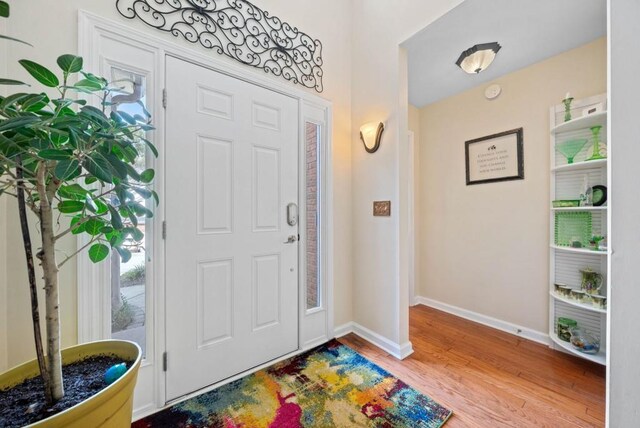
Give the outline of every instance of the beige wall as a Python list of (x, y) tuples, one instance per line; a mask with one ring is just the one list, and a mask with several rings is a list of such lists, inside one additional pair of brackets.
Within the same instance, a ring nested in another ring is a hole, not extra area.
[[(419, 291), (422, 296), (542, 332), (548, 332), (549, 178), (549, 107), (559, 103), (567, 91), (579, 98), (606, 92), (606, 40), (602, 38), (591, 43), (502, 77), (494, 82), (502, 86), (502, 94), (493, 101), (485, 100), (484, 93), (487, 84), (421, 108), (420, 205), (417, 217), (421, 220), (419, 272)], [(521, 180), (470, 186), (465, 185), (465, 141), (520, 127), (524, 127), (524, 155), (525, 179)]]
[[(351, 184), (351, 83), (349, 77), (351, 73), (351, 2), (340, 0), (323, 1), (255, 0), (255, 4), (317, 38), (323, 42), (324, 78), (325, 91), (320, 95), (333, 102), (333, 157), (335, 258), (334, 275), (334, 319), (337, 326), (352, 320), (352, 299)], [(0, 52), (3, 64), (6, 52), (7, 76), (31, 80), (17, 64), (17, 59), (28, 58), (55, 68), (55, 59), (59, 54), (77, 52), (77, 16), (80, 8), (181, 44), (187, 49), (203, 50), (196, 46), (150, 28), (135, 20), (127, 20), (118, 14), (112, 1), (56, 0), (22, 0), (11, 4), (12, 15), (8, 22), (8, 34), (31, 41), (35, 49), (12, 44)], [(8, 331), (7, 352), (10, 366), (33, 356), (28, 296), (24, 258), (18, 251), (11, 251), (7, 256), (7, 283), (15, 285), (10, 287), (6, 301), (11, 303), (5, 312), (0, 304), (0, 332)], [(64, 346), (74, 344), (77, 338), (76, 264), (68, 263), (61, 272), (62, 337)], [(8, 220), (5, 215), (0, 216), (0, 235), (4, 224), (8, 224), (8, 236), (6, 241), (10, 247), (18, 249), (20, 244), (14, 203), (10, 203)], [(72, 239), (62, 244), (64, 251), (69, 252), (76, 246)], [(257, 75), (264, 76), (264, 71), (254, 70)], [(2, 275), (0, 275), (0, 293), (2, 293)]]
[[(427, 2), (418, 0), (403, 0), (392, 4), (386, 0), (353, 0), (352, 118), (353, 127), (352, 138), (353, 219), (354, 271), (353, 294), (354, 321), (400, 346), (408, 341), (408, 297), (406, 243), (406, 217), (407, 159), (406, 154), (408, 103), (406, 87), (406, 59), (399, 47), (401, 43), (461, 2), (460, 0), (435, 0)], [(376, 120), (387, 122), (380, 149), (374, 154), (366, 154), (358, 137), (358, 130), (361, 124)], [(371, 217), (373, 200), (391, 200), (392, 217)]]

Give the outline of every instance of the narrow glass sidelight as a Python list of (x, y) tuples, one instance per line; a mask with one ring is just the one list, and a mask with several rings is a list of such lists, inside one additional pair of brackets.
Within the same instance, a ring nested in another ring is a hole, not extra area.
[(305, 149), (306, 198), (305, 202), (306, 206), (305, 232), (306, 240), (306, 309), (313, 309), (322, 306), (321, 285), (321, 236), (319, 232), (321, 192), (320, 186), (322, 182), (320, 174), (321, 170), (320, 162), (321, 158), (321, 126), (311, 122), (305, 122)]
[[(150, 219), (143, 217), (133, 219), (127, 219), (125, 226), (132, 225), (134, 221), (138, 223), (138, 227), (145, 235), (143, 240), (139, 244), (131, 240), (126, 246), (131, 252), (132, 258), (124, 263), (116, 252), (111, 253), (111, 337), (115, 339), (129, 340), (138, 343), (146, 356), (147, 328), (147, 282), (152, 242)], [(146, 111), (146, 77), (136, 73), (121, 69), (112, 68), (111, 75), (113, 86), (120, 88), (120, 92), (112, 96), (111, 103), (111, 110), (127, 114), (134, 120), (148, 122)], [(136, 172), (141, 173), (151, 166), (151, 157), (147, 152), (146, 145), (142, 142), (134, 146), (140, 155), (135, 165)], [(147, 203), (147, 208), (153, 210), (153, 203)], [(144, 203), (142, 197), (139, 202)]]

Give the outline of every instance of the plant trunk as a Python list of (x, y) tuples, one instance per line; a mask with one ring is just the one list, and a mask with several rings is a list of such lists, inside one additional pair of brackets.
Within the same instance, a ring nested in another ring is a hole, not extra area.
[(48, 405), (53, 403), (50, 386), (50, 377), (46, 362), (42, 344), (42, 340), (40, 324), (40, 317), (32, 247), (28, 223), (23, 183), (23, 173), (21, 160), (19, 158), (16, 169), (16, 174), (18, 181), (17, 191), (19, 215), (27, 266), (31, 305), (34, 339), (39, 369), (44, 386), (44, 392), (46, 401)]
[(55, 256), (55, 241), (53, 213), (51, 203), (59, 185), (51, 179), (47, 184), (48, 170), (48, 165), (42, 161), (38, 163), (37, 180), (37, 187), (40, 200), (40, 225), (42, 244), (42, 248), (38, 255), (41, 261), (44, 275), (46, 316), (47, 344), (47, 356), (51, 382), (50, 387), (53, 402), (60, 400), (64, 395), (64, 390), (62, 376), (62, 366), (60, 344), (60, 330), (58, 284), (58, 268)]

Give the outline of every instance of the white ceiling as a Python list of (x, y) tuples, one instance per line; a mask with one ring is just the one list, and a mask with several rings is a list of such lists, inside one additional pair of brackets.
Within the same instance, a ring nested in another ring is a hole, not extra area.
[[(411, 104), (421, 107), (495, 79), (501, 76), (589, 42), (606, 34), (606, 0), (466, 0), (460, 5), (402, 44), (408, 51), (409, 87), (409, 100)], [(476, 44), (498, 41), (502, 47), (493, 63), (484, 71), (477, 75), (470, 75), (461, 70), (455, 63), (461, 52)]]

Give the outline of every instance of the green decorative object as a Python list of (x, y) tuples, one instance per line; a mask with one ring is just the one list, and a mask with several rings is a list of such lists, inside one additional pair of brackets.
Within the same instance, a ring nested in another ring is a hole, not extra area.
[(579, 207), (580, 205), (580, 200), (553, 200), (552, 203), (553, 208), (562, 208), (575, 207)]
[(594, 244), (594, 250), (596, 251), (600, 251), (599, 245), (602, 240), (604, 240), (604, 236), (599, 235), (595, 235), (591, 238), (590, 242), (593, 246)]
[(581, 243), (583, 248), (590, 241), (592, 234), (592, 215), (588, 212), (556, 212), (555, 217), (555, 244), (559, 246), (564, 246), (573, 247), (576, 240)]
[(556, 144), (556, 150), (562, 154), (567, 160), (568, 165), (574, 163), (574, 157), (583, 149), (586, 144), (588, 140), (586, 139), (577, 139), (575, 140), (570, 140), (559, 143)]
[(593, 143), (593, 152), (591, 157), (587, 161), (597, 160), (602, 159), (606, 159), (606, 156), (602, 156), (600, 153), (600, 137), (599, 137), (602, 126), (598, 125), (590, 128), (592, 133), (594, 142)]
[(564, 120), (566, 122), (570, 121), (572, 119), (571, 110), (571, 104), (574, 98), (568, 96), (562, 101), (564, 105), (565, 109), (565, 113)]
[(559, 317), (557, 320), (557, 334), (559, 339), (569, 343), (571, 336), (571, 330), (577, 327), (577, 321), (569, 318)]

